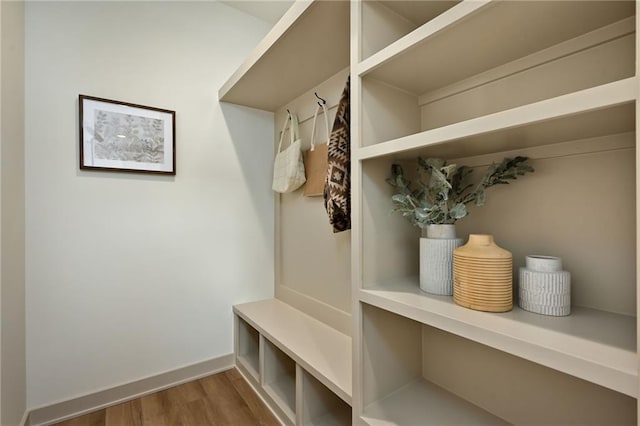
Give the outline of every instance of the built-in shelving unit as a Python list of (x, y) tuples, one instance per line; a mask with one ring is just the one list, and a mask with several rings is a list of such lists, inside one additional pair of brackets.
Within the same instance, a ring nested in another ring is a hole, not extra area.
[[(351, 418), (351, 338), (276, 299), (271, 299), (233, 306), (236, 319), (236, 363), (239, 370), (265, 399), (270, 402), (283, 422), (290, 424), (342, 424), (345, 417)], [(251, 380), (255, 375), (253, 368), (255, 361), (247, 362), (248, 358), (253, 360), (257, 351), (259, 355), (257, 380)], [(256, 333), (259, 343), (256, 349)]]
[[(518, 386), (518, 392), (501, 394), (506, 402), (486, 401), (482, 394), (497, 392), (492, 383), (479, 383), (434, 371), (447, 365), (447, 349), (432, 348), (430, 339), (446, 341), (453, 348), (490, 353), (489, 360), (468, 360), (471, 370), (487, 368), (487, 362), (509, 364), (512, 354), (522, 360), (511, 374), (547, 367), (546, 373), (563, 388), (578, 378), (580, 389), (571, 390), (589, 400), (600, 392), (621, 406), (608, 405), (610, 412), (624, 410), (626, 420), (635, 424), (638, 388), (636, 276), (635, 193), (635, 160), (638, 84), (636, 65), (636, 6), (634, 2), (533, 2), (462, 1), (449, 3), (434, 15), (429, 2), (413, 2), (411, 13), (379, 1), (361, 1), (352, 6), (352, 23), (360, 39), (352, 58), (352, 113), (358, 123), (351, 140), (355, 187), (351, 190), (355, 229), (352, 243), (354, 308), (360, 312), (354, 346), (354, 382), (362, 385), (354, 394), (354, 418), (369, 424), (412, 424), (420, 418), (424, 424), (486, 423), (485, 415), (495, 415), (512, 424), (531, 421), (524, 412), (510, 409), (523, 397), (543, 389), (520, 389), (520, 383), (506, 381), (503, 386)], [(514, 254), (514, 284), (525, 255), (541, 252), (563, 257), (573, 276), (573, 304), (571, 316), (563, 318), (546, 317), (521, 310), (516, 303), (513, 311), (501, 315), (475, 311), (454, 304), (452, 297), (427, 295), (418, 288), (418, 233), (403, 218), (390, 215), (392, 188), (385, 182), (392, 163), (400, 163), (412, 179), (417, 157), (436, 157), (471, 166), (480, 171), (493, 161), (512, 155), (528, 155), (537, 171), (512, 188), (494, 191), (488, 204), (465, 218), (458, 228), (460, 238), (469, 233), (491, 233)], [(593, 225), (602, 222), (579, 186), (596, 188), (593, 170), (603, 164), (616, 164), (615, 173), (603, 178), (599, 202), (624, 208), (608, 235)], [(545, 423), (580, 418), (579, 407), (567, 405), (562, 412), (545, 414), (537, 420)], [(457, 404), (471, 406), (470, 419), (456, 419)], [(453, 411), (426, 408), (448, 406), (436, 394), (455, 401)], [(607, 254), (595, 260), (587, 252), (596, 245)], [(422, 7), (426, 17), (415, 20), (412, 15)], [(431, 329), (448, 336), (434, 338)]]
[[(237, 328), (243, 346), (237, 349), (239, 369), (248, 377), (255, 362), (256, 331), (259, 335), (259, 376), (264, 386), (265, 369), (274, 364), (288, 385), (279, 387), (288, 421), (303, 424), (349, 424), (411, 424), (594, 423), (638, 424), (637, 280), (637, 186), (638, 64), (637, 3), (633, 1), (394, 1), (298, 1), (218, 93), (220, 100), (284, 114), (288, 101), (302, 107), (301, 94), (308, 94), (349, 67), (351, 75), (351, 154), (352, 164), (351, 299), (353, 326), (351, 339), (318, 321), (309, 329), (291, 307), (276, 300), (236, 306)], [(529, 253), (561, 256), (572, 275), (572, 314), (562, 318), (540, 316), (517, 308), (503, 315), (474, 311), (456, 305), (450, 297), (429, 295), (418, 290), (418, 232), (399, 216), (390, 215), (392, 189), (385, 181), (392, 163), (401, 163), (410, 174), (417, 157), (437, 157), (471, 166), (479, 173), (493, 161), (516, 155), (527, 155), (537, 170), (514, 185), (492, 189), (488, 203), (457, 224), (460, 238), (472, 233), (491, 233), (499, 244), (513, 253), (516, 291), (518, 268)], [(291, 401), (291, 384), (295, 375), (295, 405)], [(285, 201), (299, 207), (294, 195), (288, 194)], [(304, 294), (286, 296), (306, 303)]]
[(364, 407), (363, 420), (371, 425), (404, 424), (498, 425), (509, 424), (501, 419), (426, 380), (421, 377), (422, 365), (422, 353), (429, 348), (422, 343), (421, 323), (366, 305), (363, 308), (363, 364), (362, 368), (364, 381), (363, 389)]

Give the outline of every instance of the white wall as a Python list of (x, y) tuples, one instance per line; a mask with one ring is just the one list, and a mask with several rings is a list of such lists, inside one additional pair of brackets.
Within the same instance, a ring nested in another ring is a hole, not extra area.
[(4, 1), (0, 3), (1, 27), (1, 85), (0, 89), (1, 109), (0, 126), (1, 130), (0, 147), (0, 189), (1, 217), (0, 232), (1, 238), (0, 279), (0, 425), (14, 425), (19, 423), (25, 412), (26, 401), (25, 340), (25, 233), (24, 125), (24, 4), (20, 2), (8, 2)]
[[(273, 197), (270, 189), (273, 123), (273, 114), (217, 103), (217, 90), (268, 30), (267, 24), (217, 2), (28, 2), (26, 10), (26, 167), (27, 383), (29, 408), (42, 406), (233, 352), (231, 304), (273, 296)], [(77, 97), (79, 93), (177, 110), (177, 173), (176, 178), (78, 171)]]

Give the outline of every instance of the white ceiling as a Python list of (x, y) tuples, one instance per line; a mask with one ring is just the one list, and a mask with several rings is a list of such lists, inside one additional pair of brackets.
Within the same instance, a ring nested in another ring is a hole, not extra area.
[(272, 24), (275, 24), (289, 8), (293, 4), (294, 0), (221, 0), (221, 2)]

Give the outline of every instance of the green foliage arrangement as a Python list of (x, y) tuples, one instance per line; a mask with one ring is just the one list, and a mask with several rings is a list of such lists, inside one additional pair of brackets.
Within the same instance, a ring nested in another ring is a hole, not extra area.
[(418, 188), (412, 188), (412, 184), (404, 175), (402, 167), (396, 163), (391, 166), (391, 178), (386, 179), (388, 183), (396, 189), (397, 193), (392, 196), (393, 212), (399, 212), (415, 226), (423, 228), (433, 224), (453, 224), (458, 220), (468, 215), (467, 204), (474, 203), (478, 206), (484, 205), (486, 201), (486, 189), (495, 185), (505, 184), (535, 170), (527, 163), (528, 157), (518, 156), (512, 159), (507, 157), (499, 164), (493, 163), (479, 183), (475, 186), (469, 182), (473, 169), (467, 166), (458, 166), (436, 158), (418, 159), (419, 172), (421, 176), (428, 176), (427, 184), (418, 179)]

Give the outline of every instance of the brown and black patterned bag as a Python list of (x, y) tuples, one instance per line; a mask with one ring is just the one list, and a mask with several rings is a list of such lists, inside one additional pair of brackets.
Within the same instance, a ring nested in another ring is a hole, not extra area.
[(345, 231), (351, 229), (350, 188), (350, 82), (348, 78), (339, 102), (328, 145), (328, 167), (324, 190), (324, 202), (334, 233)]

